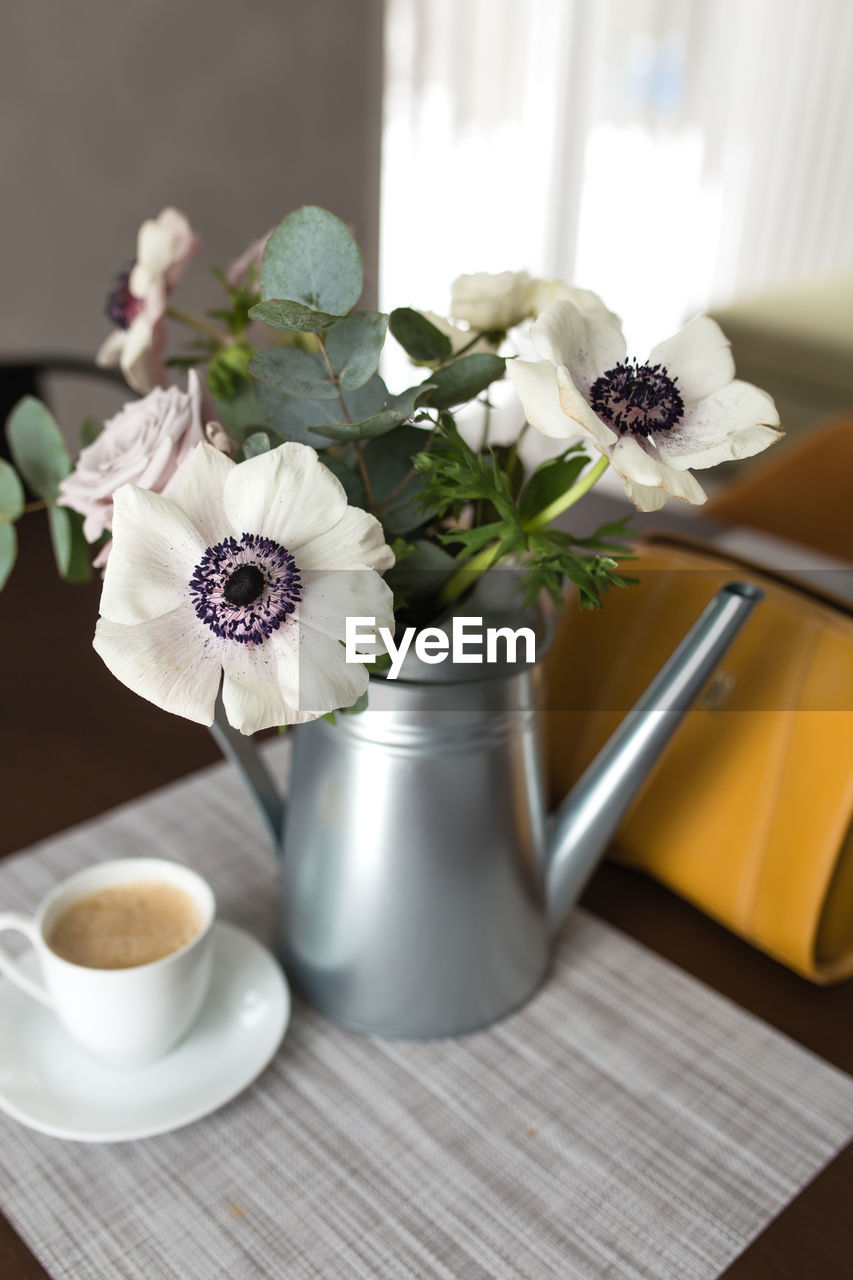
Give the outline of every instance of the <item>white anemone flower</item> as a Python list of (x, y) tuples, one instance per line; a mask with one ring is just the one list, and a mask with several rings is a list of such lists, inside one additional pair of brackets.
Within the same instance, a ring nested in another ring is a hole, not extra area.
[(306, 721), (351, 704), (367, 689), (368, 675), (364, 663), (347, 663), (343, 644), (347, 617), (371, 618), (393, 631), (392, 591), (378, 574), (395, 561), (377, 518), (347, 504), (344, 488), (310, 447), (292, 442), (238, 464), (204, 442), (195, 447), (165, 496), (128, 484), (115, 492), (112, 549), (106, 568), (94, 647), (114, 675), (128, 687), (163, 709), (210, 726), (220, 685), (227, 719), (241, 732)]
[(164, 324), (168, 296), (178, 283), (189, 261), (198, 247), (198, 240), (184, 214), (168, 206), (154, 219), (146, 220), (139, 229), (137, 240), (137, 257), (131, 269), (120, 274), (108, 299), (107, 314), (116, 327), (102, 344), (96, 356), (96, 364), (103, 366), (119, 365), (130, 387), (143, 394), (166, 382), (162, 354), (165, 339)]
[(620, 322), (592, 292), (573, 289), (571, 298), (553, 303), (544, 310), (530, 331), (540, 361), (508, 361), (508, 372), (531, 425), (548, 437), (563, 439), (585, 434), (622, 477), (626, 493), (639, 511), (657, 511), (671, 495), (695, 504), (706, 501), (706, 494), (690, 471), (757, 454), (781, 437), (778, 412), (769, 394), (736, 378), (729, 342), (712, 318), (700, 314), (670, 338), (654, 347), (645, 363), (629, 360)]

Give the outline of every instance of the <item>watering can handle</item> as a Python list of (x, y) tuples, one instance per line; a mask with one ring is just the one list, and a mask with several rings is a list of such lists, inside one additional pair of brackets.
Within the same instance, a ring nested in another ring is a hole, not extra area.
[(280, 850), (284, 823), (285, 803), (264, 761), (252, 736), (242, 734), (228, 723), (220, 696), (218, 695), (211, 732), (222, 753), (230, 763), (234, 765), (257, 805), (277, 854)]

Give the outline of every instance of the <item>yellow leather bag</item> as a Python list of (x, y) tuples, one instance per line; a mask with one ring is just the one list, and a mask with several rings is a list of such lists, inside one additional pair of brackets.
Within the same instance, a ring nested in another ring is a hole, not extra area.
[(623, 567), (640, 584), (609, 594), (602, 612), (584, 613), (569, 608), (547, 658), (549, 763), (553, 800), (566, 793), (718, 588), (732, 579), (755, 581), (766, 593), (696, 705), (687, 715), (623, 823), (611, 851), (614, 858), (644, 870), (757, 947), (814, 982), (833, 982), (853, 974), (853, 609), (828, 594), (807, 589), (798, 574), (793, 581), (692, 542), (659, 535), (638, 545), (639, 558)]

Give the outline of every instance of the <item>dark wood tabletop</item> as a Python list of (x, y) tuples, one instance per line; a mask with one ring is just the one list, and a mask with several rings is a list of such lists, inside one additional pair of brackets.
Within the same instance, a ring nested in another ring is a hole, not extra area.
[[(28, 515), (22, 534), (22, 553), (6, 592), (0, 595), (0, 632), (3, 648), (0, 712), (3, 792), (0, 856), (9, 853), (219, 759), (216, 747), (205, 729), (163, 714), (116, 683), (91, 649), (99, 586), (72, 587), (56, 581), (44, 519)], [(583, 898), (584, 906), (847, 1073), (853, 1074), (853, 982), (818, 989), (752, 948), (643, 875), (608, 862), (599, 870)], [(734, 1280), (849, 1280), (853, 1273), (853, 1144), (849, 1145), (806, 1187), (723, 1274)], [(47, 1275), (6, 1221), (0, 1215), (0, 1275), (6, 1280), (43, 1280)]]

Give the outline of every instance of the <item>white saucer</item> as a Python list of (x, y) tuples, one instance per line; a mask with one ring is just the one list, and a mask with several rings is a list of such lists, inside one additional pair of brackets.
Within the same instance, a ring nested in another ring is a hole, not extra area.
[[(290, 1015), (290, 994), (284, 975), (271, 954), (247, 932), (219, 921), (214, 926), (214, 955), (211, 988), (198, 1019), (182, 1042), (165, 1057), (141, 1069), (121, 1072), (99, 1065), (70, 1039), (50, 1010), (23, 993), (9, 981), (0, 981), (0, 1109), (30, 1128), (55, 1137), (86, 1142), (116, 1142), (159, 1135), (198, 1120), (232, 1099), (255, 1079), (272, 1058), (283, 1037)], [(21, 962), (38, 966), (32, 951)]]

